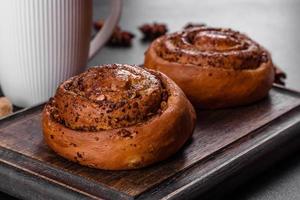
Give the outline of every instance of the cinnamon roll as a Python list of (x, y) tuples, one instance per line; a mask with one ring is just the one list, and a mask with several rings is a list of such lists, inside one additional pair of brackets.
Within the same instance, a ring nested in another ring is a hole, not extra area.
[(63, 157), (80, 164), (95, 168), (115, 170), (140, 168), (165, 159), (180, 149), (192, 134), (195, 124), (195, 112), (192, 106), (182, 91), (171, 79), (159, 72), (148, 70), (135, 66), (115, 64), (91, 68), (87, 71), (64, 82), (59, 86), (54, 97), (47, 103), (43, 111), (42, 119), (44, 138), (49, 147)]
[(273, 66), (270, 55), (267, 50), (262, 47), (244, 34), (230, 29), (213, 28), (204, 26), (188, 28), (182, 31), (160, 37), (153, 42), (145, 54), (145, 59), (144, 63), (145, 67), (163, 72), (177, 83), (195, 106), (203, 108), (222, 108), (242, 105), (254, 102), (261, 99), (267, 95), (272, 85), (274, 77)]

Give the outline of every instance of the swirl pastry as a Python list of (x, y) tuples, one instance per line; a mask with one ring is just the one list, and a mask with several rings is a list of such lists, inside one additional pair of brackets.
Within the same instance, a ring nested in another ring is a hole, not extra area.
[(195, 106), (205, 108), (220, 108), (229, 107), (247, 104), (261, 99), (267, 95), (272, 85), (274, 77), (273, 66), (270, 55), (265, 49), (245, 35), (230, 29), (211, 28), (203, 26), (199, 27), (189, 28), (182, 31), (160, 37), (153, 42), (145, 54), (145, 59), (144, 63), (145, 67), (163, 72), (177, 83)]
[(80, 164), (95, 168), (114, 170), (140, 168), (167, 158), (181, 148), (192, 134), (195, 123), (195, 112), (192, 106), (181, 90), (171, 79), (159, 72), (148, 70), (135, 66), (114, 64), (91, 68), (87, 71), (66, 81), (59, 86), (55, 95), (43, 109), (43, 127), (45, 142), (58, 154), (70, 160)]

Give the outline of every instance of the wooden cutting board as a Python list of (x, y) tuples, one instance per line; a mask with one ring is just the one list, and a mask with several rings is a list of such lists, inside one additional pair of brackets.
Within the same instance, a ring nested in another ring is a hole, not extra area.
[[(167, 199), (189, 198), (204, 194), (212, 188), (229, 179), (234, 179), (239, 174), (245, 174), (246, 169), (254, 169), (258, 166), (266, 166), (267, 160), (275, 160), (282, 156), (280, 152), (289, 151), (294, 141), (299, 141), (297, 132), (300, 132), (300, 94), (290, 90), (277, 87), (273, 87), (268, 98), (255, 104), (238, 108), (212, 111), (197, 111), (197, 126), (192, 138), (181, 151), (168, 160), (141, 170), (123, 171), (108, 171), (92, 169), (70, 162), (60, 157), (50, 150), (43, 141), (41, 125), (41, 113), (42, 105), (21, 111), (12, 116), (0, 121), (0, 190), (21, 198), (62, 199), (88, 198), (95, 199), (158, 199), (162, 198)], [(275, 157), (272, 152), (280, 151)]]

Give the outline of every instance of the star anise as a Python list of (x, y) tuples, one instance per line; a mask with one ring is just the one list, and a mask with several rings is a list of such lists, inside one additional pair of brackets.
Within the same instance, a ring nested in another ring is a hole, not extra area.
[(144, 37), (143, 40), (147, 40), (150, 41), (155, 39), (161, 36), (166, 34), (168, 32), (168, 28), (167, 28), (166, 24), (160, 23), (154, 23), (150, 24), (144, 24), (138, 28), (143, 33)]
[(276, 66), (274, 66), (275, 76), (274, 83), (282, 85), (285, 85), (285, 80), (287, 77), (286, 73)]
[[(132, 42), (132, 39), (136, 36), (132, 33), (127, 31), (122, 30), (120, 27), (121, 26), (116, 26), (112, 35), (107, 44), (107, 45), (112, 46), (121, 46), (126, 47), (131, 46)], [(94, 23), (94, 27), (97, 31), (101, 30), (104, 24), (104, 21), (102, 20), (100, 20)]]
[(184, 26), (184, 30), (185, 29), (196, 27), (202, 27), (207, 25), (204, 23), (188, 23)]

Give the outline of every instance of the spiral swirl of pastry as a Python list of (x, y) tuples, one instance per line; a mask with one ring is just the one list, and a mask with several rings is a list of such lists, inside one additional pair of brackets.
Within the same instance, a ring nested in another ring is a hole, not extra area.
[(97, 68), (91, 68), (86, 72), (63, 83), (58, 89), (54, 99), (57, 110), (53, 116), (59, 121), (63, 122), (67, 127), (78, 130), (94, 131), (114, 129), (114, 128), (127, 127), (142, 122), (156, 113), (160, 109), (167, 97), (167, 93), (164, 89), (160, 80), (153, 74), (138, 67), (127, 65), (121, 65), (115, 64), (113, 65), (107, 65)]
[(160, 38), (155, 50), (161, 58), (170, 62), (175, 62), (183, 64), (190, 64), (202, 67), (210, 67), (230, 69), (256, 69), (262, 62), (266, 62), (268, 59), (267, 53), (256, 43), (245, 35), (233, 30), (229, 29), (202, 27), (197, 27), (195, 28), (191, 28), (178, 33), (173, 34)]
[(221, 108), (242, 105), (254, 102), (266, 96), (272, 85), (274, 77), (273, 64), (269, 53), (264, 48), (244, 34), (230, 29), (216, 28), (202, 26), (189, 28), (182, 31), (160, 37), (154, 41), (146, 51), (144, 63), (145, 67), (163, 72), (177, 83), (195, 106), (203, 108)]
[(194, 129), (196, 116), (193, 107), (179, 87), (169, 78), (162, 73), (131, 65), (112, 64), (95, 67), (62, 83), (58, 88), (55, 95), (45, 106), (42, 117), (44, 138), (49, 147), (63, 157), (80, 164), (95, 168), (115, 170), (140, 168), (165, 159), (179, 150), (192, 134)]

